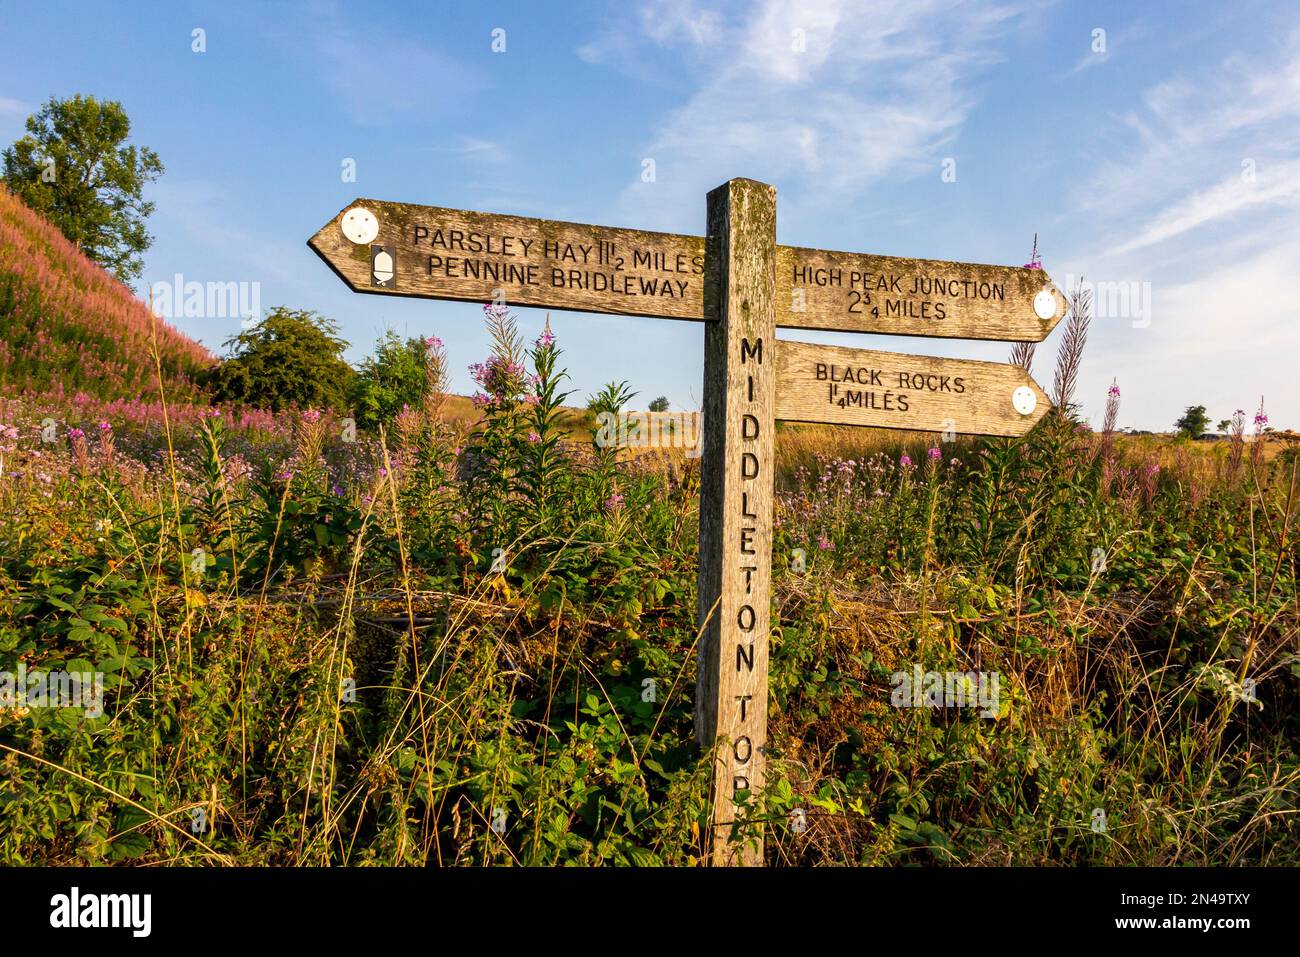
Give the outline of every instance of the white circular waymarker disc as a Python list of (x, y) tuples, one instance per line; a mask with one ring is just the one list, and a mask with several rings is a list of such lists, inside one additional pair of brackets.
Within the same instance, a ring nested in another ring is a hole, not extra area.
[(1057, 313), (1057, 302), (1056, 297), (1050, 289), (1044, 289), (1034, 296), (1033, 305), (1036, 315), (1043, 320), (1052, 319)]
[(1026, 386), (1021, 386), (1012, 391), (1012, 406), (1020, 415), (1029, 415), (1035, 410), (1037, 403), (1037, 398), (1033, 390)]
[(359, 206), (349, 209), (343, 216), (341, 222), (341, 228), (345, 237), (354, 244), (367, 244), (371, 242), (377, 237), (379, 230), (378, 220), (372, 212), (365, 208)]

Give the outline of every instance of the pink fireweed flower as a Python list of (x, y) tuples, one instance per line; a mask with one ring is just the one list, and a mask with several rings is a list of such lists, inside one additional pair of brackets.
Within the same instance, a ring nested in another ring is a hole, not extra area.
[(624, 497), (619, 492), (612, 492), (604, 504), (608, 510), (617, 512), (622, 508), (624, 501)]
[(424, 337), (424, 344), (427, 348), (435, 350), (441, 350), (443, 347), (443, 341), (438, 337), (436, 336)]
[(900, 456), (899, 463), (900, 467), (905, 468), (910, 468), (914, 465), (911, 459), (905, 452)]
[(541, 441), (540, 435), (535, 431), (530, 431), (528, 435), (528, 441), (535, 444)]
[(68, 429), (68, 437), (73, 440), (84, 439), (85, 433), (79, 428), (73, 427)]
[(940, 459), (942, 454), (940, 448), (936, 447), (932, 447), (928, 449), (928, 456), (930, 460), (936, 461)]
[(555, 342), (555, 337), (548, 326), (537, 339), (535, 345), (542, 347), (549, 346)]
[(309, 423), (317, 423), (321, 418), (321, 411), (314, 409), (309, 409), (302, 413), (302, 420)]
[(112, 428), (111, 424), (105, 421), (101, 421), (98, 425), (99, 430), (102, 432), (108, 431)]
[(1119, 398), (1121, 394), (1120, 387), (1116, 384), (1112, 384), (1108, 390), (1108, 396), (1115, 398)]
[(817, 541), (818, 548), (822, 550), (829, 550), (834, 548), (834, 544), (824, 533), (819, 533)]

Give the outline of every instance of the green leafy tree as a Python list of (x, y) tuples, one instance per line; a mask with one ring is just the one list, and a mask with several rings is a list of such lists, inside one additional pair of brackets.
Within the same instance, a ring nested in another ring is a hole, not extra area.
[(651, 401), (649, 405), (649, 411), (654, 412), (661, 412), (668, 411), (669, 407), (669, 401), (665, 396), (661, 396)]
[(271, 309), (261, 323), (226, 341), (229, 356), (208, 373), (205, 382), (216, 401), (233, 402), (277, 411), (290, 406), (341, 409), (346, 406), (353, 371), (342, 355), (349, 344), (339, 338), (337, 324), (311, 311), (278, 306)]
[(1226, 433), (1230, 430), (1232, 423), (1230, 419), (1219, 420), (1215, 430), (1221, 433)]
[(119, 101), (99, 101), (91, 96), (76, 95), (63, 101), (53, 97), (26, 121), (27, 134), (3, 152), (3, 178), (8, 188), (33, 209), (55, 224), (80, 249), (126, 283), (142, 272), (142, 254), (153, 242), (144, 225), (155, 205), (142, 199), (142, 188), (163, 173), (163, 165), (152, 149), (126, 144), (131, 124)]
[(1187, 407), (1183, 415), (1176, 421), (1175, 426), (1179, 434), (1195, 439), (1207, 431), (1209, 424), (1209, 419), (1206, 413), (1206, 407), (1202, 405)]
[(357, 424), (363, 428), (374, 429), (381, 425), (389, 426), (405, 404), (414, 407), (423, 400), (428, 388), (428, 344), (424, 339), (414, 337), (403, 340), (390, 329), (377, 341), (373, 355), (363, 360), (351, 385), (350, 396)]

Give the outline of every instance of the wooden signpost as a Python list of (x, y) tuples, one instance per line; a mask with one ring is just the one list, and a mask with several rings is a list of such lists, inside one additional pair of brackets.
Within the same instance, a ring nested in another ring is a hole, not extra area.
[(356, 292), (704, 321), (705, 339), (699, 553), (699, 647), (696, 700), (696, 736), (715, 753), (711, 862), (715, 864), (762, 864), (762, 822), (746, 821), (740, 805), (763, 789), (766, 737), (775, 421), (780, 420), (1003, 436), (1023, 435), (1047, 412), (1049, 401), (1035, 382), (1017, 366), (776, 340), (776, 327), (988, 340), (1042, 341), (1066, 313), (1066, 300), (1042, 270), (869, 255), (777, 246), (774, 187), (736, 178), (707, 194), (707, 238), (358, 199), (311, 237), (308, 245)]

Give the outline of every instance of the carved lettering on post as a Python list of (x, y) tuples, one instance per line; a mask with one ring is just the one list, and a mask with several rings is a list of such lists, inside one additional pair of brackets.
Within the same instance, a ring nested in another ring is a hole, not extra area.
[(763, 786), (767, 715), (767, 682), (771, 568), (775, 362), (775, 189), (764, 184), (739, 178), (709, 193), (705, 300), (704, 441), (701, 469), (699, 611), (703, 629), (699, 646), (696, 710), (696, 732), (703, 746), (715, 745), (713, 864), (762, 864), (762, 834), (760, 826), (736, 827), (738, 797), (742, 791), (754, 797)]

